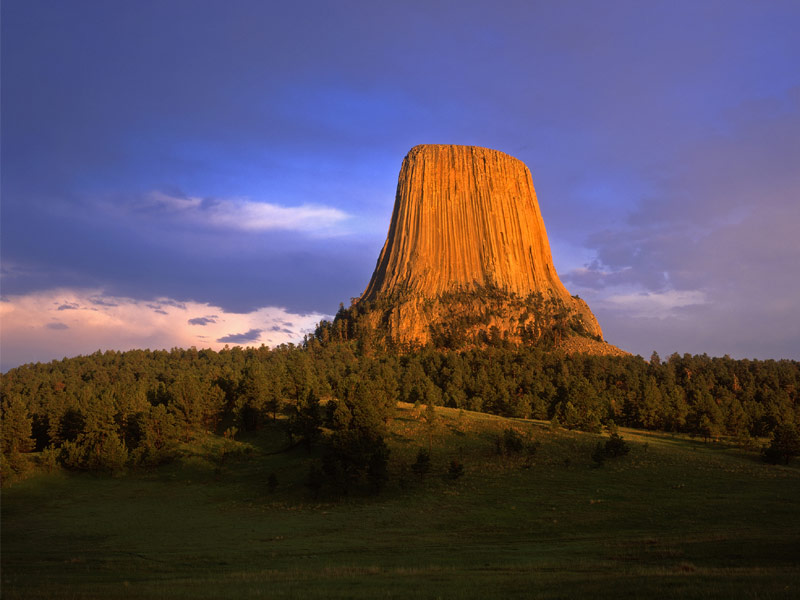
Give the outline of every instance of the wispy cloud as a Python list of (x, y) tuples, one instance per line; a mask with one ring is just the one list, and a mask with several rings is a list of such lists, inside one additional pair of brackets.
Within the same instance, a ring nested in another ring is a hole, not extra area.
[(623, 311), (631, 318), (646, 317), (663, 319), (676, 317), (676, 309), (707, 304), (706, 295), (700, 291), (686, 291), (670, 290), (663, 292), (646, 292), (610, 295), (601, 301), (606, 307)]
[[(270, 331), (276, 332), (280, 332), (288, 334), (294, 334), (292, 330), (287, 327), (292, 325), (290, 324), (287, 326), (275, 325), (270, 328)], [(283, 325), (287, 325), (287, 324), (283, 324)]]
[(587, 299), (609, 340), (635, 352), (675, 350), (778, 358), (800, 356), (800, 323), (794, 315), (800, 299), (800, 279), (796, 275), (800, 254), (800, 204), (798, 198), (800, 171), (786, 166), (800, 164), (800, 88), (795, 87), (776, 97), (742, 102), (720, 114), (720, 128), (694, 138), (673, 153), (680, 161), (654, 162), (639, 171), (647, 187), (627, 194), (632, 199), (624, 217), (584, 234), (583, 245), (589, 257), (568, 265), (563, 279), (569, 290)]
[(284, 206), (272, 203), (255, 201), (245, 198), (207, 199), (196, 197), (172, 195), (159, 191), (153, 191), (148, 194), (139, 206), (139, 210), (150, 211), (155, 210), (180, 219), (185, 219), (197, 224), (226, 229), (254, 231), (284, 230), (318, 234), (339, 234), (338, 229), (350, 216), (340, 209), (312, 204), (305, 204), (298, 206)]

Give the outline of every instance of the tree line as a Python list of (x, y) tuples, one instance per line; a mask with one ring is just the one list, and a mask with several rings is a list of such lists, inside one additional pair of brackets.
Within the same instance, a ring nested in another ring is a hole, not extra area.
[(710, 440), (725, 435), (746, 443), (800, 425), (800, 362), (788, 360), (738, 360), (676, 353), (663, 360), (654, 352), (649, 361), (637, 356), (619, 357), (557, 354), (538, 347), (501, 344), (456, 350), (427, 347), (397, 353), (364, 346), (363, 340), (337, 341), (309, 335), (303, 344), (215, 351), (194, 349), (110, 351), (50, 362), (24, 365), (1, 375), (3, 470), (12, 473), (25, 453), (40, 452), (70, 469), (113, 470), (122, 466), (153, 466), (174, 458), (177, 446), (203, 434), (228, 435), (257, 430), (279, 419), (296, 442), (319, 444), (324, 427), (329, 455), (324, 464), (330, 478), (345, 486), (364, 478), (379, 488), (385, 445), (382, 437), (397, 401), (486, 412), (511, 417), (546, 419), (564, 428), (597, 431), (613, 425), (693, 434)]

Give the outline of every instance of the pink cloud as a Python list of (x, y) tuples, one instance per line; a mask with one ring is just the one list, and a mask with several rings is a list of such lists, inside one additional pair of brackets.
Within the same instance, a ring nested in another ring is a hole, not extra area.
[[(8, 296), (0, 303), (2, 363), (2, 371), (25, 362), (47, 361), (102, 350), (126, 350), (138, 348), (167, 349), (174, 347), (191, 347), (220, 349), (227, 344), (270, 345), (301, 341), (304, 333), (312, 330), (319, 321), (330, 316), (315, 313), (295, 314), (278, 307), (264, 307), (248, 313), (228, 313), (218, 307), (196, 302), (179, 302), (165, 297), (147, 302), (118, 297), (105, 296), (97, 290), (69, 290), (61, 289), (24, 295)], [(292, 331), (283, 325), (288, 322), (295, 323)], [(269, 340), (260, 335), (265, 331), (270, 331)]]

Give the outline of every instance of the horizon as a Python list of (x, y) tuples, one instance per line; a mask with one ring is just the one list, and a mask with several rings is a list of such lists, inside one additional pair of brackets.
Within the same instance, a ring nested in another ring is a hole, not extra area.
[(8, 0), (1, 5), (2, 111), (0, 373), (22, 364), (109, 350), (275, 345), (296, 341), (366, 288), (388, 231), (401, 159), (415, 144), (448, 143), (493, 148), (523, 161), (531, 171), (557, 271), (568, 291), (587, 301), (609, 342), (635, 355), (704, 354), (737, 358), (800, 360), (800, 279), (796, 275), (800, 254), (800, 71), (800, 5), (789, 1), (758, 5), (748, 2), (552, 3), (413, 3), (403, 12), (366, 2), (305, 4), (303, 9), (242, 0), (226, 5), (211, 1), (114, 5), (92, 0), (63, 6), (47, 2)]

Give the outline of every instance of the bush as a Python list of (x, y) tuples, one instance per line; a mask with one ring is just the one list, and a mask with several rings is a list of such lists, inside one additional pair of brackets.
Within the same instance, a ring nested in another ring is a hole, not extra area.
[(607, 458), (615, 458), (627, 455), (630, 451), (630, 447), (619, 434), (613, 433), (605, 443), (599, 442), (596, 445), (591, 456), (593, 460), (598, 466), (602, 466)]
[(420, 449), (417, 454), (416, 461), (412, 464), (411, 468), (414, 473), (420, 476), (427, 474), (430, 471), (431, 461), (429, 452), (425, 449)]
[(454, 480), (460, 478), (464, 473), (464, 468), (462, 463), (455, 459), (450, 462), (448, 470), (448, 477)]
[(605, 451), (607, 456), (612, 457), (618, 457), (626, 455), (630, 452), (630, 447), (619, 434), (613, 432), (605, 445)]
[(41, 451), (38, 461), (38, 465), (46, 472), (50, 472), (54, 471), (59, 467), (58, 458), (60, 453), (59, 449), (49, 446)]
[(60, 458), (62, 463), (66, 468), (76, 470), (101, 471), (112, 473), (118, 473), (124, 469), (129, 457), (127, 449), (122, 441), (116, 433), (108, 433), (94, 431), (82, 434), (74, 441), (65, 441), (61, 447)]
[(502, 455), (519, 454), (525, 449), (525, 441), (520, 433), (516, 430), (512, 428), (506, 428), (502, 435), (498, 435), (495, 439), (495, 447), (497, 454)]
[(800, 433), (794, 425), (790, 424), (781, 424), (775, 430), (770, 445), (764, 448), (762, 452), (765, 460), (772, 464), (777, 464), (781, 463), (787, 465), (793, 457), (800, 455)]
[(598, 442), (595, 447), (591, 455), (592, 459), (598, 466), (602, 466), (604, 464), (606, 457), (605, 447), (602, 442)]

